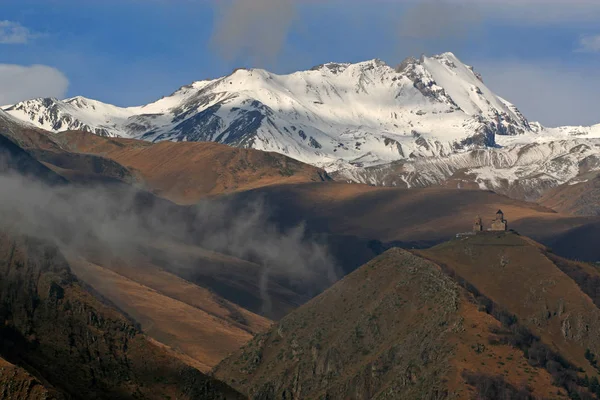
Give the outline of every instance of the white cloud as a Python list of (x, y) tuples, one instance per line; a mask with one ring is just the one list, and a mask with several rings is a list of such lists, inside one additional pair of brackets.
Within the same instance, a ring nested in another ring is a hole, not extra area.
[(38, 36), (38, 35), (32, 32), (27, 28), (16, 22), (5, 20), (0, 22), (0, 44), (26, 44), (31, 40)]
[(600, 80), (594, 78), (597, 74), (597, 69), (592, 67), (582, 67), (578, 68), (561, 65), (555, 61), (530, 63), (517, 61), (493, 62), (484, 62), (473, 61), (472, 63), (478, 71), (482, 73), (485, 84), (496, 93), (516, 105), (530, 121), (538, 121), (547, 126), (578, 125), (591, 125), (600, 123), (600, 113), (597, 106), (600, 89)]
[(590, 53), (600, 53), (600, 34), (598, 35), (585, 35), (580, 38), (579, 42), (579, 46), (576, 50), (577, 52)]
[(61, 98), (65, 96), (69, 83), (65, 75), (57, 69), (48, 66), (40, 65), (25, 66), (6, 64), (0, 64), (0, 105), (6, 105), (15, 103), (24, 100), (39, 97), (52, 97)]

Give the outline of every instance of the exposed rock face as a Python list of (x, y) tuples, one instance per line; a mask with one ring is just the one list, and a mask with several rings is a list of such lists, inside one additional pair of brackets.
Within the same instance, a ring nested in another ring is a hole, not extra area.
[(13, 365), (0, 358), (0, 400), (7, 400), (23, 399), (32, 400), (64, 400), (65, 396), (50, 386), (39, 381), (22, 368)]

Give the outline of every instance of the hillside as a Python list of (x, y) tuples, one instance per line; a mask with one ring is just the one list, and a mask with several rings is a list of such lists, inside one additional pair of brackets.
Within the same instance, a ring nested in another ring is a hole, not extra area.
[(241, 350), (215, 368), (215, 376), (229, 383), (254, 399), (270, 399), (337, 398), (358, 399), (469, 398), (478, 393), (483, 398), (566, 398), (564, 390), (551, 386), (552, 379), (548, 371), (528, 363), (525, 353), (506, 344), (490, 344), (488, 340), (501, 326), (500, 322), (477, 307), (471, 294), (442, 272), (437, 265), (403, 250), (392, 249), (359, 269), (313, 300), (284, 318), (269, 333), (258, 336)]
[(240, 347), (252, 338), (254, 334), (267, 330), (271, 322), (217, 295), (206, 288), (184, 280), (175, 275), (149, 263), (145, 263), (132, 259), (122, 259), (102, 266), (81, 258), (74, 258), (69, 262), (74, 274), (93, 289), (98, 294), (107, 299), (137, 322), (144, 333), (182, 354), (185, 359), (203, 372), (207, 372), (225, 357)]
[(69, 151), (87, 155), (91, 154), (112, 160), (126, 167), (142, 180), (147, 189), (158, 195), (181, 204), (192, 204), (198, 202), (201, 198), (231, 192), (247, 190), (269, 185), (330, 180), (323, 170), (299, 162), (279, 154), (250, 150), (238, 149), (214, 143), (181, 143), (165, 142), (154, 144), (137, 140), (106, 138), (83, 132), (66, 132), (53, 137)]
[(454, 239), (427, 250), (390, 250), (344, 278), (322, 294), (285, 317), (266, 334), (259, 335), (213, 370), (216, 376), (254, 399), (301, 398), (394, 399), (430, 398), (443, 399), (475, 398), (484, 399), (580, 398), (593, 399), (600, 395), (598, 354), (600, 345), (597, 334), (600, 322), (600, 270), (593, 265), (570, 261), (557, 256), (538, 243), (514, 233), (486, 233)]
[(1, 146), (11, 153), (9, 146), (13, 146), (30, 159), (29, 163), (37, 166), (34, 175), (41, 177), (44, 170), (50, 170), (45, 173), (60, 176), (53, 179), (89, 186), (95, 184), (112, 184), (116, 183), (136, 186), (181, 204), (194, 204), (204, 197), (278, 184), (331, 180), (329, 176), (321, 169), (304, 164), (279, 154), (233, 148), (215, 143), (177, 143), (167, 142), (154, 145), (150, 143), (136, 140), (110, 139), (79, 131), (71, 131), (56, 135), (23, 123), (7, 114), (0, 114), (0, 134), (9, 141)]
[[(171, 352), (145, 337), (136, 325), (110, 305), (101, 303), (73, 277), (66, 261), (55, 247), (35, 239), (21, 236), (12, 237), (4, 233), (0, 237), (0, 272), (4, 278), (0, 282), (0, 300), (3, 306), (0, 310), (0, 356), (9, 362), (26, 370), (39, 381), (48, 383), (69, 398), (129, 398), (137, 396), (145, 398), (164, 398), (168, 396), (180, 398), (235, 399), (242, 397), (226, 386), (207, 377), (183, 362)], [(27, 379), (22, 375), (8, 387)]]
[[(436, 188), (414, 189), (391, 188), (339, 183), (315, 184), (317, 183), (263, 188), (230, 196), (235, 205), (245, 204), (259, 197), (271, 211), (271, 221), (285, 227), (304, 223), (308, 230), (328, 237), (331, 250), (344, 266), (351, 265), (355, 268), (368, 261), (389, 244), (407, 248), (430, 246), (447, 240), (457, 233), (470, 230), (475, 215), (492, 218), (498, 209), (502, 209), (509, 221), (509, 226), (544, 243), (552, 246), (557, 253), (566, 254), (572, 244), (570, 238), (575, 236), (577, 229), (591, 226), (597, 222), (595, 218), (583, 217), (561, 214), (536, 204), (516, 200), (487, 191), (475, 189), (459, 189)], [(590, 256), (597, 247), (586, 241), (585, 248)], [(561, 242), (555, 242), (560, 236)]]
[(435, 262), (459, 281), (467, 283), (471, 290), (484, 298), (484, 306), (504, 322), (506, 330), (497, 332), (499, 341), (509, 340), (528, 352), (530, 361), (550, 371), (560, 385), (571, 390), (582, 390), (580, 378), (585, 374), (591, 377), (598, 376), (599, 371), (594, 356), (600, 353), (600, 341), (596, 333), (600, 327), (599, 292), (600, 270), (590, 265), (569, 261), (553, 254), (546, 248), (518, 234), (487, 233), (445, 243), (428, 250), (421, 250), (416, 253)]
[(111, 160), (89, 154), (77, 154), (66, 150), (63, 145), (59, 144), (51, 133), (23, 123), (5, 113), (0, 115), (0, 145), (4, 153), (10, 156), (8, 165), (3, 165), (15, 172), (41, 180), (47, 183), (64, 183), (68, 182), (89, 185), (93, 184), (118, 183), (131, 184), (135, 182), (135, 178), (126, 168)]
[(557, 211), (563, 213), (586, 216), (596, 216), (600, 215), (600, 177), (595, 176), (587, 181), (566, 185), (562, 185), (544, 194), (538, 201), (538, 203), (556, 210)]

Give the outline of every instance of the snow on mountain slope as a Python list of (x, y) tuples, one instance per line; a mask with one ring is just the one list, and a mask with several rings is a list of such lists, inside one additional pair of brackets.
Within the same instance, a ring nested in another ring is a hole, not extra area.
[(424, 68), (430, 72), (433, 79), (437, 84), (444, 88), (449, 97), (453, 99), (462, 110), (471, 115), (475, 115), (480, 114), (489, 118), (494, 118), (503, 117), (505, 121), (517, 121), (527, 128), (527, 122), (519, 112), (493, 93), (484, 85), (481, 77), (474, 74), (473, 68), (463, 64), (454, 56), (450, 52), (439, 56), (435, 56), (431, 58), (424, 58), (423, 63)]
[(14, 117), (54, 132), (80, 129), (101, 135), (135, 138), (151, 141), (213, 141), (235, 146), (277, 152), (326, 169), (341, 179), (383, 185), (425, 186), (436, 184), (470, 184), (528, 199), (535, 199), (546, 189), (563, 183), (584, 180), (593, 172), (600, 170), (599, 160), (600, 126), (547, 128), (538, 123), (529, 123), (515, 105), (497, 96), (485, 85), (481, 76), (450, 52), (430, 57), (409, 58), (394, 68), (377, 59), (353, 64), (330, 63), (287, 75), (277, 75), (261, 69), (239, 69), (222, 78), (195, 82), (153, 103), (137, 107), (122, 108), (80, 97), (64, 100), (36, 99), (1, 108)]
[(445, 157), (425, 157), (366, 168), (345, 168), (333, 174), (334, 179), (366, 183), (377, 185), (408, 187), (425, 187), (435, 185), (443, 185), (453, 187), (478, 187), (482, 189), (491, 190), (517, 198), (531, 201), (535, 201), (547, 190), (565, 183), (575, 183), (585, 181), (597, 175), (600, 170), (600, 138), (596, 137), (573, 138), (565, 135), (557, 136), (545, 133), (541, 134), (530, 133), (519, 136), (498, 136), (498, 147), (474, 149), (449, 155)]
[(366, 166), (382, 164), (411, 157), (442, 156), (477, 146), (494, 146), (495, 134), (519, 134), (530, 130), (527, 120), (488, 89), (471, 67), (465, 66), (450, 52), (438, 56), (406, 59), (397, 69), (377, 60), (353, 64), (328, 63), (309, 70), (286, 75), (276, 75), (260, 69), (238, 69), (228, 76), (214, 80), (195, 82), (154, 103), (139, 107), (121, 108), (79, 97), (62, 101), (54, 99), (36, 99), (3, 108), (12, 115), (54, 132), (80, 128), (101, 135), (140, 138), (152, 141), (214, 141), (232, 145), (282, 153), (297, 159), (333, 170), (350, 165)]
[(126, 122), (128, 118), (134, 115), (132, 111), (81, 97), (75, 97), (62, 101), (52, 98), (37, 99), (24, 101), (13, 106), (3, 107), (6, 112), (19, 119), (30, 122), (40, 128), (56, 132), (68, 130), (82, 130), (105, 136), (119, 136), (121, 126)]

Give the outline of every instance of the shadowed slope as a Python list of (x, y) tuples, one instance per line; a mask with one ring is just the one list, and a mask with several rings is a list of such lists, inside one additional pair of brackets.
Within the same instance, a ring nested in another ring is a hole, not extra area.
[(0, 359), (0, 399), (5, 400), (23, 399), (34, 400), (61, 400), (66, 399), (64, 395), (53, 388), (48, 384), (41, 382), (30, 374), (24, 369), (14, 365), (1, 358)]
[(0, 173), (18, 173), (23, 176), (27, 177), (31, 177), (51, 185), (67, 183), (65, 179), (37, 160), (30, 154), (22, 148), (17, 145), (11, 138), (3, 135), (3, 132), (0, 128)]
[[(594, 223), (595, 219), (559, 214), (550, 209), (535, 204), (512, 199), (489, 191), (430, 188), (422, 189), (385, 188), (354, 184), (332, 183), (323, 184), (311, 183), (263, 188), (230, 196), (240, 206), (256, 198), (261, 198), (271, 211), (273, 222), (285, 226), (293, 226), (304, 221), (311, 232), (321, 233), (329, 236), (331, 247), (348, 272), (375, 256), (390, 244), (408, 248), (429, 246), (449, 239), (457, 233), (471, 230), (473, 218), (477, 215), (484, 217), (484, 227), (489, 227), (492, 219), (498, 209), (502, 209), (509, 221), (509, 228), (513, 228), (542, 242), (547, 243), (577, 227), (581, 227)], [(568, 252), (568, 246), (554, 246), (556, 253)], [(344, 260), (344, 254), (350, 251), (353, 255)], [(355, 243), (352, 247), (338, 243)]]
[(134, 183), (134, 178), (128, 170), (114, 161), (93, 155), (82, 155), (70, 152), (57, 142), (55, 136), (49, 132), (20, 123), (6, 115), (0, 115), (0, 135), (2, 135), (0, 146), (12, 157), (14, 166), (12, 169), (26, 175), (33, 176), (43, 181), (52, 183), (69, 181), (84, 184), (99, 183)]

